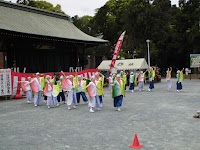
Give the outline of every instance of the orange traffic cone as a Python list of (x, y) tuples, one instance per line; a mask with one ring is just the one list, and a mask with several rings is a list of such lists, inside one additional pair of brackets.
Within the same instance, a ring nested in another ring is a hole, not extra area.
[(133, 148), (138, 149), (142, 148), (143, 146), (144, 145), (140, 144), (138, 139), (137, 134), (135, 134), (133, 144), (130, 145), (129, 148)]

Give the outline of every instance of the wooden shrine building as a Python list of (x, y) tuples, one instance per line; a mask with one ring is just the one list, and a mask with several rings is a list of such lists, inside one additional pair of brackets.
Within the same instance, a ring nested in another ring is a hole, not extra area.
[(86, 34), (79, 30), (74, 24), (70, 22), (68, 15), (59, 14), (52, 12), (22, 5), (7, 2), (0, 0), (0, 68), (9, 68), (18, 67), (21, 73), (26, 67), (26, 72), (56, 72), (61, 70), (68, 71), (70, 67), (83, 67), (84, 65), (85, 58), (84, 54), (85, 48), (90, 47), (97, 46), (97, 45), (106, 43), (109, 41), (96, 38)]

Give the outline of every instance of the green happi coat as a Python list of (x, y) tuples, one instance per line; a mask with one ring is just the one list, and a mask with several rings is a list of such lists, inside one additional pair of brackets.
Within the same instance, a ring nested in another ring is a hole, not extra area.
[(123, 74), (123, 78), (125, 86), (127, 83), (127, 78), (126, 74)]
[(124, 87), (124, 83), (121, 79), (120, 82), (120, 84), (116, 79), (113, 84), (115, 85), (113, 85), (112, 96), (113, 98), (118, 96), (123, 95), (125, 94)]
[(133, 80), (134, 85), (137, 86), (137, 84), (138, 76), (136, 75), (134, 75)]
[(104, 85), (104, 76), (103, 76), (98, 80), (100, 81), (96, 81), (96, 85), (98, 90), (97, 91), (97, 95), (100, 95), (98, 96), (103, 95), (104, 95), (103, 87)]

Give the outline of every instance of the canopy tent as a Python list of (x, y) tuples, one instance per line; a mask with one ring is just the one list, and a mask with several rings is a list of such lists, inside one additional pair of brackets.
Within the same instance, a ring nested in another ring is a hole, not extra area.
[[(118, 70), (132, 70), (143, 69), (147, 69), (148, 67), (146, 60), (144, 58), (140, 58), (138, 59), (128, 59), (120, 60), (116, 60), (115, 66), (114, 67)], [(98, 67), (99, 70), (109, 70), (110, 68), (111, 60), (106, 60), (102, 61), (100, 65)]]

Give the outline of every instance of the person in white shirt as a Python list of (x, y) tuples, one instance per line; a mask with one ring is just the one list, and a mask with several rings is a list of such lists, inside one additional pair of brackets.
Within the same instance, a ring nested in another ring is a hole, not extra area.
[(133, 72), (130, 73), (129, 82), (129, 90), (132, 92), (134, 92), (134, 77)]
[(76, 108), (75, 104), (76, 106), (77, 104), (77, 100), (76, 95), (75, 86), (73, 82), (73, 75), (70, 75), (68, 80), (68, 101), (67, 99), (68, 110), (72, 109), (71, 108), (72, 105), (75, 110)]
[(77, 102), (79, 105), (80, 101), (80, 97), (81, 95), (83, 100), (86, 104), (88, 101), (88, 100), (86, 96), (83, 88), (84, 88), (85, 81), (83, 81), (83, 79), (81, 75), (78, 75), (78, 87), (76, 95), (77, 98)]
[(42, 95), (42, 91), (43, 91), (40, 82), (41, 84), (41, 80), (40, 75), (39, 73), (36, 73), (36, 77), (31, 80), (30, 83), (32, 90), (34, 93), (34, 104), (36, 108), (40, 103), (40, 102)]
[(53, 85), (51, 81), (51, 79), (49, 75), (47, 75), (46, 78), (46, 86), (44, 90), (44, 95), (47, 96), (47, 104), (48, 108), (50, 108), (52, 104), (53, 96), (52, 98)]
[[(97, 88), (95, 82), (95, 76), (91, 76), (91, 81), (86, 87), (88, 91), (89, 99), (88, 105), (89, 109), (89, 111), (92, 113), (95, 111), (93, 110), (96, 106), (97, 101), (99, 104), (99, 96), (97, 94)], [(100, 110), (100, 108), (97, 108), (97, 110)]]
[(108, 79), (109, 86), (109, 90), (112, 91), (112, 85), (113, 81), (112, 74), (111, 72), (110, 75), (107, 79)]
[(21, 84), (22, 89), (24, 92), (25, 94), (26, 92), (27, 103), (32, 103), (32, 91), (30, 86), (31, 78), (31, 77), (26, 78), (29, 80), (27, 81), (19, 81)]

